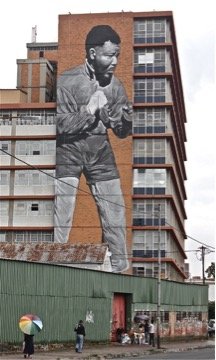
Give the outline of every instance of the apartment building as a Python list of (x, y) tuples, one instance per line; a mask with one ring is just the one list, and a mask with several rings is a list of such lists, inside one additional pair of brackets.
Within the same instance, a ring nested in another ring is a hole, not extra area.
[[(1, 184), (1, 241), (53, 242), (53, 213), (55, 166), (56, 79), (58, 74), (69, 68), (83, 63), (85, 59), (85, 36), (92, 27), (99, 24), (109, 24), (117, 31), (121, 39), (121, 51), (116, 72), (117, 77), (122, 81), (133, 106), (133, 135), (125, 139), (117, 140), (112, 133), (109, 134), (120, 174), (126, 209), (128, 258), (130, 263), (129, 273), (139, 276), (158, 277), (158, 256), (161, 262), (161, 278), (182, 281), (186, 278), (185, 265), (186, 254), (184, 248), (185, 238), (184, 223), (186, 216), (184, 203), (186, 199), (185, 185), (186, 175), (184, 163), (186, 159), (185, 146), (186, 139), (185, 128), (186, 118), (173, 15), (171, 11), (135, 13), (131, 12), (87, 14), (71, 14), (59, 16), (59, 31), (57, 43), (27, 43), (27, 59), (17, 59), (17, 92), (22, 95), (15, 98), (10, 90), (1, 90), (0, 113), (1, 132), (0, 137), (2, 150), (0, 154)], [(69, 243), (101, 243), (101, 229), (96, 207), (83, 177), (79, 188), (73, 226), (70, 232)]]

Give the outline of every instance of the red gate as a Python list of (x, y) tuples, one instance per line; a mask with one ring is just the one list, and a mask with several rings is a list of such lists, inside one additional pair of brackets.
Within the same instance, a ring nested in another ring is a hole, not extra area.
[(124, 294), (114, 294), (113, 300), (112, 315), (112, 328), (111, 341), (117, 341), (116, 331), (118, 328), (122, 328), (125, 329), (126, 321), (126, 300)]

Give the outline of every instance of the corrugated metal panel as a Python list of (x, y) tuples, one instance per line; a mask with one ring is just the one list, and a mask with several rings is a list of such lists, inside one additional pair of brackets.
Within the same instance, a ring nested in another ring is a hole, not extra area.
[(192, 285), (184, 283), (178, 283), (166, 281), (162, 283), (162, 303), (164, 304), (181, 305), (200, 305), (207, 304), (208, 302), (208, 292), (206, 288), (206, 286), (201, 285), (197, 287), (197, 285)]
[[(22, 334), (18, 327), (18, 320), (24, 313), (36, 313), (43, 321), (45, 329), (35, 337), (35, 342), (73, 341), (75, 337), (73, 329), (76, 322), (81, 319), (85, 320), (87, 312), (91, 311), (95, 323), (86, 323), (87, 339), (96, 341), (109, 340), (111, 328), (112, 310), (112, 299), (113, 293), (131, 294), (132, 309), (143, 309), (156, 310), (157, 302), (157, 279), (136, 277), (127, 275), (121, 275), (90, 270), (73, 268), (63, 266), (49, 265), (9, 260), (0, 260), (1, 280), (1, 342), (22, 342)], [(161, 281), (161, 308), (178, 311), (182, 310), (193, 311), (207, 311), (208, 297), (208, 286), (185, 284)]]
[[(157, 303), (157, 279), (149, 278), (142, 278), (131, 276), (113, 274), (91, 270), (63, 267), (65, 266), (48, 265), (24, 262), (0, 260), (4, 265), (4, 275), (1, 281), (3, 288), (9, 291), (13, 288), (13, 291), (20, 294), (50, 295), (58, 295), (59, 293), (63, 296), (88, 296), (97, 298), (104, 297), (111, 297), (113, 292), (133, 293), (133, 302), (152, 303)], [(161, 281), (161, 301), (163, 304), (182, 305), (201, 305), (208, 302), (208, 295), (207, 286), (173, 282), (167, 281)], [(7, 282), (10, 277), (10, 283)]]

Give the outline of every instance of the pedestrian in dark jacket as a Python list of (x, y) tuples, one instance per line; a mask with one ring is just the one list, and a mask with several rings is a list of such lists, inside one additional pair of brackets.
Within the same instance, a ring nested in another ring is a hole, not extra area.
[(24, 347), (23, 351), (24, 355), (24, 358), (28, 358), (31, 359), (31, 355), (34, 354), (34, 349), (33, 336), (35, 335), (29, 335), (24, 333), (24, 345), (23, 343)]
[(145, 338), (145, 343), (148, 344), (149, 342), (149, 323), (147, 319), (144, 324), (144, 328)]
[(75, 348), (76, 352), (81, 353), (83, 348), (85, 333), (85, 328), (83, 324), (83, 322), (81, 319), (78, 324), (75, 326), (74, 330), (76, 333), (76, 344)]

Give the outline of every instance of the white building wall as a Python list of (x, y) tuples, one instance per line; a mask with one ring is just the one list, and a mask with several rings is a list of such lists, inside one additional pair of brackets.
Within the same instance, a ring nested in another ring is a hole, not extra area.
[(211, 301), (215, 301), (215, 284), (208, 284), (208, 300)]
[[(27, 156), (19, 155), (19, 159), (29, 164), (34, 165), (55, 165), (55, 155), (31, 155)], [(15, 160), (15, 165), (19, 165), (24, 164), (18, 160)]]
[(49, 135), (55, 135), (56, 131), (56, 126), (54, 125), (17, 125), (16, 128), (16, 134), (17, 136), (21, 136), (26, 135), (24, 136), (28, 137), (39, 135), (43, 135), (46, 134), (46, 136)]
[(31, 216), (29, 214), (27, 220), (25, 216), (20, 216), (16, 215), (13, 219), (13, 226), (22, 227), (20, 226), (29, 227), (37, 227), (42, 226), (44, 227), (49, 226), (53, 226), (53, 215), (49, 216), (42, 216), (44, 215), (38, 216), (39, 215)]
[(16, 185), (14, 188), (14, 195), (50, 195), (54, 195), (55, 194), (54, 185), (44, 186), (46, 185), (40, 185), (28, 186)]

